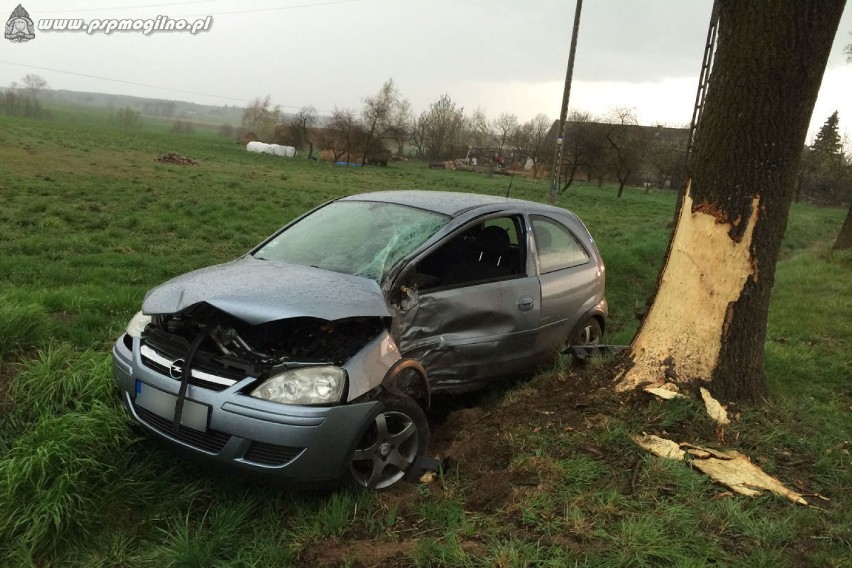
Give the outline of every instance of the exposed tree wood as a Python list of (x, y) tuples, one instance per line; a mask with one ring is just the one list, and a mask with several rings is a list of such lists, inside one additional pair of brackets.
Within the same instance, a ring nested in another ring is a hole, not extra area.
[(766, 391), (763, 358), (769, 300), (780, 243), (784, 233), (799, 162), (811, 114), (845, 0), (827, 0), (823, 2), (719, 0), (719, 45), (696, 143), (691, 177), (652, 305), (630, 349), (624, 371), (619, 375), (617, 388), (623, 390), (670, 380), (693, 388), (712, 381), (714, 397), (731, 400), (759, 401)]

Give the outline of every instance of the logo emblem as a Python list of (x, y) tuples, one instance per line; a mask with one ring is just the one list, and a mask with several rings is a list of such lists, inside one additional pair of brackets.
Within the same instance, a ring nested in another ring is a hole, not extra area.
[(185, 363), (185, 359), (177, 359), (170, 365), (169, 372), (170, 376), (174, 379), (181, 380), (183, 377), (183, 368)]
[(5, 26), (5, 38), (14, 43), (21, 43), (29, 41), (35, 37), (34, 30), (34, 23), (25, 9), (19, 4), (12, 12)]

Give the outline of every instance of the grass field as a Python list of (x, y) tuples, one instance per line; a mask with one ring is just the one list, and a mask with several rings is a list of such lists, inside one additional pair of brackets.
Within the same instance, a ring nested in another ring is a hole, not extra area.
[[(783, 247), (770, 314), (766, 359), (771, 396), (760, 408), (744, 408), (727, 441), (806, 496), (816, 507), (797, 507), (777, 497), (733, 497), (685, 465), (650, 457), (631, 444), (629, 434), (645, 430), (712, 445), (712, 427), (694, 402), (659, 403), (640, 396), (617, 399), (603, 389), (609, 370), (606, 363), (584, 368), (562, 360), (533, 379), (476, 396), (440, 401), (434, 416), (434, 449), (453, 466), (435, 483), (375, 494), (349, 491), (306, 493), (216, 476), (165, 451), (132, 426), (120, 408), (108, 351), (149, 288), (178, 273), (235, 257), (296, 215), (334, 196), (388, 188), (437, 189), (504, 195), (510, 178), (429, 169), (416, 161), (383, 168), (344, 168), (325, 163), (253, 154), (203, 128), (192, 135), (172, 134), (161, 124), (146, 123), (132, 132), (116, 129), (105, 115), (54, 108), (52, 120), (38, 121), (0, 116), (0, 480), (0, 564), (8, 566), (488, 566), (852, 566), (852, 358), (852, 255), (829, 250), (846, 211), (794, 205)], [(628, 191), (618, 200), (614, 188), (580, 185), (561, 195), (559, 204), (577, 212), (594, 234), (607, 265), (610, 343), (628, 343), (651, 291), (666, 247), (674, 196), (669, 192)], [(547, 183), (515, 177), (511, 195), (538, 201), (545, 199)], [(201, 161), (197, 166), (166, 165), (153, 160), (171, 150)]]

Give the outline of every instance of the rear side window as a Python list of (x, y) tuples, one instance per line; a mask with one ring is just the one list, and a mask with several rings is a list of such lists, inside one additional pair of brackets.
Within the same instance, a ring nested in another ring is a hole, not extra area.
[(532, 216), (531, 221), (537, 251), (540, 270), (542, 274), (584, 264), (590, 260), (589, 254), (570, 230), (557, 222), (544, 217)]

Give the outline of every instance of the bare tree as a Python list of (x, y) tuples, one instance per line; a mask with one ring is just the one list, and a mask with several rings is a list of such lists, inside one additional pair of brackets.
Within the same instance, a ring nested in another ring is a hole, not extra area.
[(628, 351), (625, 369), (618, 378), (618, 390), (673, 381), (685, 388), (708, 387), (718, 399), (759, 402), (766, 391), (763, 358), (769, 302), (780, 245), (785, 230), (798, 165), (812, 111), (844, 5), (844, 0), (747, 2), (739, 0), (718, 0), (720, 28), (716, 60), (694, 149), (692, 171), (652, 305)]
[(366, 165), (370, 153), (379, 147), (382, 140), (395, 136), (399, 136), (399, 133), (404, 132), (409, 121), (410, 108), (407, 102), (401, 96), (392, 79), (388, 79), (376, 94), (365, 99), (362, 111), (362, 119), (365, 136), (362, 148), (363, 152), (362, 164)]
[(314, 148), (313, 135), (310, 133), (316, 121), (317, 116), (316, 109), (312, 106), (305, 106), (300, 108), (296, 114), (290, 118), (290, 124), (291, 128), (298, 132), (302, 143), (308, 145), (309, 149), (307, 158), (311, 160)]
[(425, 127), (424, 112), (419, 116), (413, 117), (412, 120), (409, 135), (409, 139), (416, 149), (418, 157), (424, 157), (426, 149), (426, 142), (425, 138), (426, 134)]
[(327, 137), (323, 143), (332, 151), (335, 163), (345, 155), (347, 163), (350, 161), (351, 151), (356, 144), (355, 140), (358, 127), (355, 112), (350, 109), (335, 107), (326, 128)]
[(613, 110), (608, 118), (609, 127), (606, 134), (606, 139), (611, 151), (611, 163), (612, 171), (619, 183), (617, 197), (621, 197), (626, 183), (641, 165), (645, 148), (644, 134), (645, 130), (638, 126), (636, 116), (632, 109), (621, 107)]
[[(584, 111), (574, 110), (567, 117), (563, 141), (563, 151), (562, 176), (564, 180), (563, 191), (572, 185), (579, 167), (585, 168), (587, 176), (591, 175), (592, 167), (591, 158), (598, 143), (593, 136), (593, 121), (590, 113)], [(558, 122), (555, 127), (558, 131)]]
[(466, 120), (469, 140), (470, 145), (476, 147), (484, 147), (489, 146), (493, 135), (491, 124), (484, 111), (478, 106), (471, 116)]
[(270, 140), (273, 134), (276, 125), (279, 121), (281, 116), (281, 111), (278, 105), (270, 108), (271, 103), (269, 94), (263, 99), (258, 97), (244, 110), (241, 122), (242, 132), (254, 132), (257, 136), (259, 140)]
[(36, 98), (42, 90), (46, 88), (48, 83), (44, 78), (36, 74), (27, 74), (22, 79), (23, 86), (33, 98)]
[(422, 136), (422, 149), (429, 160), (435, 160), (451, 158), (453, 153), (453, 148), (456, 147), (464, 126), (464, 117), (463, 108), (457, 106), (448, 95), (444, 94), (431, 104), (428, 109), (422, 113), (415, 125), (415, 136)]
[(552, 148), (547, 143), (547, 135), (552, 125), (552, 121), (545, 114), (538, 114), (534, 118), (520, 126), (515, 131), (514, 142), (515, 146), (525, 151), (527, 156), (532, 162), (533, 177), (537, 177), (537, 167), (542, 156), (547, 154), (547, 147), (552, 153)]
[(501, 151), (511, 138), (518, 127), (518, 119), (516, 115), (507, 113), (502, 113), (493, 121), (493, 127), (496, 134), (497, 144)]

